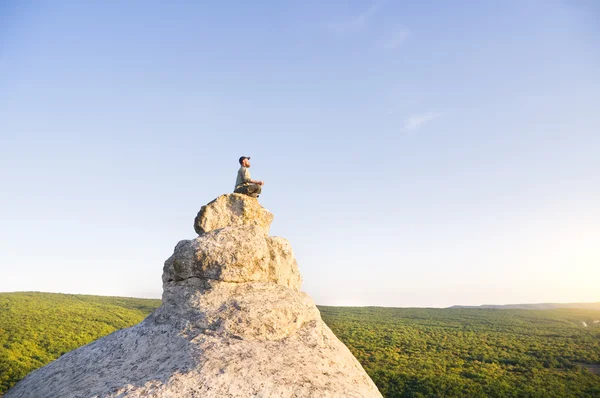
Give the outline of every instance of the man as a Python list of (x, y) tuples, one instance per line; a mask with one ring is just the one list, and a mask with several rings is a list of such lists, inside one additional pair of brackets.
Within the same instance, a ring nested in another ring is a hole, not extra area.
[(252, 180), (250, 174), (249, 170), (250, 166), (250, 157), (243, 156), (239, 158), (240, 168), (237, 174), (236, 185), (233, 193), (239, 193), (248, 195), (255, 198), (258, 198), (264, 184), (263, 181)]

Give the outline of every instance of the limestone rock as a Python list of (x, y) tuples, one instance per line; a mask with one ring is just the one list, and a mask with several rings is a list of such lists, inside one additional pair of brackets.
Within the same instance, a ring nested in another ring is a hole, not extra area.
[(266, 237), (270, 253), (269, 274), (269, 279), (278, 284), (292, 288), (300, 289), (302, 279), (298, 269), (297, 263), (290, 243), (286, 239), (279, 237)]
[(206, 233), (192, 240), (180, 241), (176, 246), (173, 254), (165, 263), (163, 270), (163, 283), (174, 281), (180, 281), (190, 278), (210, 279), (231, 282), (269, 281), (291, 288), (300, 289), (301, 279), (297, 264), (291, 245), (286, 239), (278, 237), (265, 237), (258, 226), (238, 226), (236, 227), (227, 227)]
[(278, 340), (289, 336), (310, 322), (320, 321), (320, 313), (310, 298), (304, 293), (275, 284), (262, 282), (242, 283), (225, 283), (214, 281), (197, 280), (189, 282), (187, 292), (182, 295), (179, 283), (169, 283), (165, 288), (162, 307), (153, 314), (158, 323), (166, 323), (176, 320), (185, 319), (188, 330), (204, 331), (209, 330), (226, 337), (247, 340)]
[(244, 225), (255, 225), (259, 227), (263, 230), (265, 235), (268, 235), (270, 227), (274, 217), (272, 213), (262, 207), (259, 203), (257, 199), (246, 195), (232, 193), (234, 194), (225, 194), (220, 196), (211, 202), (201, 208), (194, 221), (194, 229), (199, 235), (217, 229), (229, 226)]
[(163, 271), (163, 282), (174, 281), (180, 281), (192, 277), (220, 280), (230, 282), (241, 282), (267, 280), (270, 258), (269, 249), (264, 235), (259, 227), (254, 226), (242, 227), (227, 227), (206, 233), (193, 240), (179, 242), (175, 249), (175, 253), (166, 261)]
[(118, 331), (66, 354), (27, 376), (6, 394), (5, 398), (43, 398), (50, 397), (73, 398), (109, 397), (117, 398), (224, 397), (319, 397), (369, 398), (382, 396), (360, 364), (322, 321), (319, 311), (309, 296), (300, 291), (301, 278), (291, 245), (286, 239), (266, 236), (272, 216), (253, 199), (242, 195), (224, 195), (202, 209), (200, 216), (201, 235), (194, 239), (181, 241), (176, 246), (173, 255), (164, 263), (162, 305), (138, 325)]

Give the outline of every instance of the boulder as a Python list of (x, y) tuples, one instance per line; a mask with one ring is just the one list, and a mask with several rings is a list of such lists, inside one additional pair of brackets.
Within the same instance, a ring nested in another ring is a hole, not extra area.
[(165, 261), (163, 272), (163, 283), (181, 281), (191, 278), (208, 279), (226, 282), (245, 282), (258, 281), (271, 282), (298, 290), (300, 289), (302, 280), (292, 248), (289, 242), (285, 238), (264, 236), (260, 228), (256, 226), (237, 226), (223, 228), (206, 233), (192, 240), (182, 240), (176, 246), (173, 255)]
[(234, 226), (253, 225), (259, 227), (267, 236), (274, 217), (272, 213), (262, 207), (256, 198), (241, 194), (232, 193), (222, 195), (201, 208), (194, 221), (194, 229), (198, 235), (229, 226)]
[(193, 240), (182, 241), (178, 243), (172, 256), (166, 260), (163, 270), (163, 282), (178, 281), (193, 277), (218, 280), (229, 282), (244, 282), (264, 280), (268, 279), (270, 256), (269, 248), (262, 230), (256, 226), (234, 226), (211, 231), (204, 234)]

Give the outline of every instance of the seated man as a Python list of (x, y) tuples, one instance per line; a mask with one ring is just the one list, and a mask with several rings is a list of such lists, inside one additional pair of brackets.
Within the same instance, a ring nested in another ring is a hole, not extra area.
[(250, 174), (249, 170), (250, 166), (250, 157), (243, 156), (238, 160), (241, 166), (238, 171), (234, 193), (239, 193), (248, 195), (255, 198), (258, 198), (264, 184), (264, 182), (260, 181), (252, 180)]

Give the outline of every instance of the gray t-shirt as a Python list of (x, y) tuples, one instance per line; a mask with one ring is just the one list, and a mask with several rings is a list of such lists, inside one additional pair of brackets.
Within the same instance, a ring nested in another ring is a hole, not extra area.
[(239, 187), (248, 183), (250, 183), (251, 179), (249, 168), (247, 167), (242, 166), (238, 171), (237, 175), (236, 184), (235, 188), (237, 189)]

